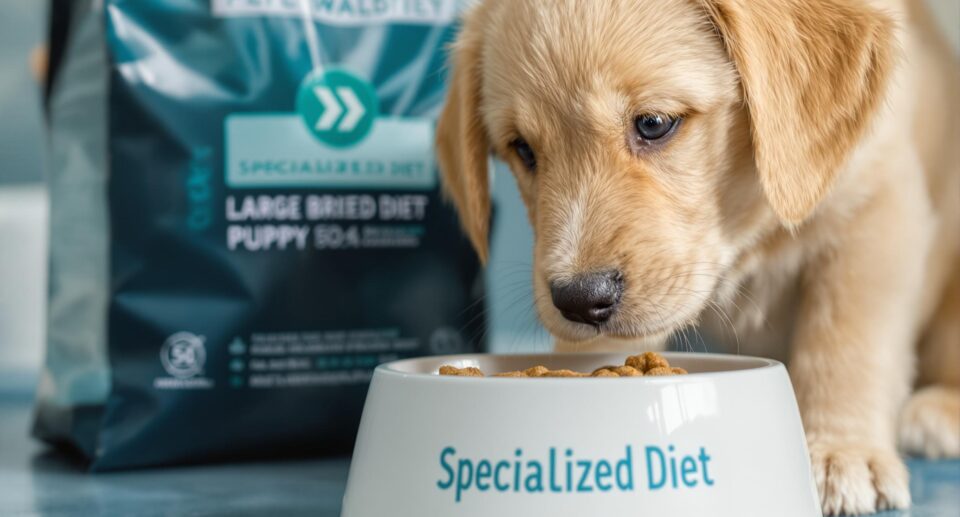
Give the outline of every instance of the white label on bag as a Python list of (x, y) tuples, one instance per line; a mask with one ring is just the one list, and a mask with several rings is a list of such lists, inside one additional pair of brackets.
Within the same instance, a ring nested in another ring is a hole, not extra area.
[(335, 148), (318, 141), (309, 133), (300, 117), (292, 114), (233, 114), (225, 120), (226, 183), (232, 188), (302, 188), (429, 191), (435, 188), (437, 180), (433, 157), (433, 123), (427, 118), (380, 117), (366, 138), (351, 147)]
[(395, 22), (426, 25), (445, 24), (452, 22), (458, 9), (456, 0), (212, 0), (214, 16), (227, 17), (268, 16), (302, 16), (304, 1), (310, 2), (312, 12), (316, 20), (327, 24), (350, 26)]

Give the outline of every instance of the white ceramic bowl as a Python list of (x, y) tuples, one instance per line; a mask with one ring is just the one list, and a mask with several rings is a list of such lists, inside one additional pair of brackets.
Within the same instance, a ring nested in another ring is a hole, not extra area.
[(342, 517), (573, 516), (648, 515), (653, 516), (808, 517), (821, 515), (794, 393), (783, 365), (768, 359), (700, 354), (664, 354), (671, 363), (692, 372), (683, 376), (623, 378), (474, 378), (437, 376), (440, 365), (477, 366), (488, 374), (525, 368), (537, 364), (588, 372), (601, 365), (623, 364), (624, 354), (582, 354), (538, 355), (465, 355), (412, 359), (381, 365), (375, 372), (366, 402), (344, 499)]

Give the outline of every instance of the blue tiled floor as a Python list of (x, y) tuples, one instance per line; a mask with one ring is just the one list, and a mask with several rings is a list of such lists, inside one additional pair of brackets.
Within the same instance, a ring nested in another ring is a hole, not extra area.
[[(29, 401), (0, 401), (0, 516), (198, 516), (338, 516), (349, 463), (347, 459), (259, 464), (247, 464), (171, 469), (88, 476), (68, 459), (46, 450), (26, 436), (30, 416)], [(960, 517), (960, 461), (940, 462), (912, 461), (910, 465), (915, 506), (908, 512), (887, 512), (877, 517)]]

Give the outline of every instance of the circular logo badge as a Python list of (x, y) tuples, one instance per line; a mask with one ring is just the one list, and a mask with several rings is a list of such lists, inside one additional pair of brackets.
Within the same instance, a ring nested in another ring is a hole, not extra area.
[(202, 371), (206, 357), (203, 337), (187, 332), (179, 332), (169, 337), (164, 343), (161, 349), (160, 356), (162, 365), (169, 375), (181, 379), (193, 377)]
[(331, 146), (340, 148), (352, 146), (363, 140), (371, 130), (378, 113), (379, 103), (374, 89), (371, 84), (351, 73), (340, 69), (331, 69), (323, 72), (314, 72), (307, 76), (299, 88), (296, 103), (296, 108), (307, 127), (317, 139)]
[(429, 339), (429, 346), (431, 353), (439, 355), (452, 354), (458, 353), (462, 351), (464, 347), (463, 339), (458, 331), (448, 327), (442, 327), (435, 330), (431, 335)]

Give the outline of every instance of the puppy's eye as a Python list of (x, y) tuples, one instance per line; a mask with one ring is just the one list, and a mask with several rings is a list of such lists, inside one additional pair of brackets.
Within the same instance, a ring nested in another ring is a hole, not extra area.
[(516, 139), (511, 144), (520, 160), (529, 171), (535, 171), (537, 163), (534, 151), (526, 141), (522, 139)]
[(636, 118), (634, 124), (639, 138), (648, 142), (653, 142), (663, 139), (671, 134), (677, 126), (681, 119), (678, 117), (673, 117), (657, 114), (643, 114)]

